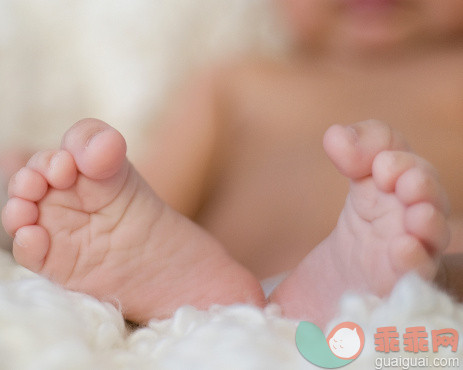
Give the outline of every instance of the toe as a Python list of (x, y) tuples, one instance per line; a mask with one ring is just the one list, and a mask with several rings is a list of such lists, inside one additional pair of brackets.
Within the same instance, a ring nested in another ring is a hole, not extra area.
[(389, 250), (391, 263), (398, 277), (412, 271), (416, 272), (426, 279), (429, 280), (433, 279), (437, 271), (438, 264), (437, 259), (430, 255), (418, 239), (410, 235), (401, 235), (401, 236), (392, 240)]
[(47, 181), (51, 186), (57, 189), (67, 189), (75, 182), (77, 175), (77, 169), (73, 158), (71, 154), (64, 150), (48, 150), (44, 151), (41, 151), (33, 155), (29, 161), (27, 167), (40, 173)]
[(8, 189), (8, 193), (9, 197), (18, 197), (27, 200), (35, 202), (43, 198), (48, 188), (48, 184), (45, 178), (39, 173), (27, 167), (22, 167), (17, 173), (13, 175), (10, 181)]
[(420, 203), (409, 207), (405, 214), (405, 227), (407, 231), (422, 241), (428, 252), (432, 254), (443, 251), (448, 246), (450, 239), (450, 230), (444, 214), (437, 209), (432, 205), (428, 203)]
[(44, 264), (45, 258), (47, 254), (49, 246), (49, 235), (43, 227), (36, 225), (31, 225), (29, 226), (25, 226), (19, 229), (16, 234), (13, 243), (13, 254), (16, 261), (23, 266), (34, 272), (40, 272)]
[(416, 165), (416, 157), (412, 153), (400, 151), (382, 151), (374, 159), (372, 167), (372, 174), (376, 185), (381, 191), (388, 192), (393, 192), (398, 178), (405, 172)]
[(32, 225), (36, 223), (39, 215), (38, 209), (36, 204), (30, 201), (15, 197), (10, 199), (9, 199), (2, 212), (2, 220), (4, 227), (8, 234), (14, 235), (18, 229), (24, 226), (28, 225)]
[(397, 180), (395, 187), (395, 192), (400, 201), (407, 205), (412, 205), (418, 203), (425, 202), (430, 203), (436, 207), (446, 215), (448, 215), (450, 208), (448, 199), (446, 194), (436, 175), (431, 171), (424, 167), (414, 166), (413, 167), (404, 172)]
[(371, 174), (373, 160), (378, 153), (385, 150), (408, 150), (408, 147), (404, 139), (387, 125), (378, 121), (370, 120), (347, 127), (336, 125), (329, 128), (325, 134), (323, 143), (325, 150), (330, 158), (341, 173), (349, 178), (356, 179), (367, 176)]
[(76, 123), (68, 130), (63, 139), (62, 148), (70, 152), (73, 156), (77, 165), (78, 170), (86, 176), (93, 179), (105, 179), (110, 177), (117, 173), (125, 159), (126, 149), (126, 144), (124, 139), (118, 131), (102, 121), (94, 119), (85, 119)]

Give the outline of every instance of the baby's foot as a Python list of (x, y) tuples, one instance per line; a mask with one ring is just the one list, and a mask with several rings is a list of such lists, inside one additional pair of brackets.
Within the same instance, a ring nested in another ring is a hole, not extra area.
[(125, 141), (117, 131), (103, 122), (89, 119), (77, 123), (64, 135), (61, 150), (40, 152), (34, 155), (26, 166), (14, 175), (9, 186), (10, 199), (3, 210), (3, 221), (6, 231), (15, 236), (13, 251), (16, 260), (27, 268), (45, 276), (67, 288), (90, 294), (100, 299), (112, 301), (120, 305), (126, 318), (142, 323), (153, 317), (164, 318), (181, 305), (190, 304), (203, 309), (214, 303), (221, 304), (245, 302), (263, 305), (264, 299), (259, 284), (245, 269), (232, 260), (212, 237), (163, 203), (143, 180), (125, 157)]
[[(413, 269), (428, 279), (432, 279), (436, 273), (441, 252), (449, 243), (449, 233), (446, 219), (448, 205), (445, 194), (440, 185), (435, 171), (429, 163), (409, 151), (403, 139), (386, 125), (375, 121), (368, 121), (349, 127), (333, 126), (325, 133), (324, 144), (325, 150), (340, 172), (350, 179), (350, 190), (336, 227), (331, 234), (308, 255), (295, 270), (273, 293), (270, 300), (281, 305), (285, 314), (291, 317), (310, 320), (323, 324), (333, 315), (339, 298), (347, 290), (383, 295), (388, 294), (399, 278)], [(322, 209), (319, 217), (323, 217)]]

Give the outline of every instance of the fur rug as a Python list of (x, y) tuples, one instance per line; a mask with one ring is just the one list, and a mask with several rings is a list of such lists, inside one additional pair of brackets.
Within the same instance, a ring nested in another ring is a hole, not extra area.
[[(300, 356), (295, 343), (295, 331), (298, 323), (281, 317), (277, 306), (270, 306), (263, 310), (244, 305), (224, 307), (215, 306), (205, 313), (188, 306), (179, 308), (173, 317), (167, 320), (152, 320), (147, 327), (132, 329), (126, 326), (120, 312), (109, 303), (102, 303), (87, 295), (64, 290), (41, 277), (35, 275), (15, 264), (8, 252), (0, 252), (0, 369), (32, 369), (36, 370), (89, 369), (199, 369), (203, 370), (230, 369), (279, 369), (318, 369)], [(365, 346), (360, 356), (344, 368), (370, 370), (376, 368), (378, 359), (387, 355), (375, 351), (374, 336), (378, 327), (396, 326), (399, 333), (405, 333), (406, 327), (425, 326), (428, 332), (435, 329), (452, 328), (463, 334), (463, 305), (454, 303), (451, 298), (414, 276), (408, 276), (398, 283), (390, 297), (385, 300), (370, 296), (345, 295), (338, 315), (328, 327), (327, 332), (339, 322), (352, 321), (361, 326), (365, 334)], [(458, 351), (454, 353), (442, 347), (437, 354), (430, 352), (414, 354), (402, 351), (391, 355), (396, 358), (424, 357), (433, 358), (458, 358), (463, 369), (463, 346), (460, 339)]]
[(85, 117), (96, 117), (114, 125), (128, 140), (129, 154), (133, 153), (144, 137), (143, 128), (155, 123), (171, 91), (193, 71), (220, 60), (249, 54), (262, 55), (273, 58), (281, 56), (287, 43), (285, 34), (270, 4), (271, 0), (34, 0), (28, 1), (0, 0), (0, 148), (15, 145), (42, 147), (58, 145), (62, 134), (73, 122)]

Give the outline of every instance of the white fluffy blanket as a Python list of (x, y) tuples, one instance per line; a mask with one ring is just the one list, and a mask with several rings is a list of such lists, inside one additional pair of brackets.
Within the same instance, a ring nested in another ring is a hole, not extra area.
[[(142, 128), (156, 117), (169, 90), (191, 70), (215, 58), (226, 58), (229, 53), (264, 53), (272, 57), (281, 55), (285, 38), (273, 16), (268, 0), (0, 0), (0, 145), (55, 145), (66, 128), (75, 121), (85, 116), (101, 117), (119, 128), (129, 140), (129, 150), (136, 148)], [(203, 313), (190, 307), (181, 307), (170, 320), (153, 321), (145, 328), (129, 331), (117, 309), (87, 296), (64, 290), (16, 265), (8, 252), (0, 252), (0, 369), (246, 369), (291, 369), (316, 368), (303, 359), (295, 345), (296, 322), (281, 318), (275, 305), (262, 311), (248, 306), (214, 307)], [(346, 296), (336, 318), (327, 329), (342, 321), (354, 321), (362, 327), (366, 336), (365, 347), (360, 357), (346, 368), (375, 369), (375, 359), (384, 355), (375, 351), (373, 335), (378, 327), (395, 326), (401, 334), (408, 327), (423, 325), (429, 330), (453, 327), (463, 336), (463, 307), (432, 287), (410, 275), (397, 285), (390, 298), (384, 300), (366, 296)], [(462, 343), (456, 353), (443, 349), (436, 354), (429, 352), (418, 356), (458, 357), (463, 368)], [(403, 351), (393, 356), (412, 357)]]
[[(147, 327), (131, 330), (125, 326), (122, 316), (115, 307), (108, 303), (102, 303), (89, 296), (64, 290), (16, 265), (7, 252), (0, 252), (0, 369), (35, 369), (39, 370), (86, 369), (252, 369), (317, 369), (299, 354), (295, 342), (297, 322), (282, 318), (276, 305), (261, 310), (245, 305), (225, 307), (213, 307), (207, 312), (198, 311), (191, 307), (180, 307), (171, 319), (161, 321), (152, 320)], [(389, 298), (381, 300), (375, 297), (348, 295), (344, 297), (339, 314), (332, 322), (328, 329), (341, 322), (352, 321), (361, 326), (365, 333), (365, 346), (360, 356), (345, 368), (356, 369), (375, 369), (377, 358), (384, 358), (384, 354), (375, 351), (374, 336), (378, 327), (396, 326), (399, 333), (405, 333), (406, 327), (425, 326), (429, 333), (435, 329), (452, 328), (463, 334), (463, 306), (455, 303), (447, 296), (414, 276), (408, 276), (398, 284)], [(458, 351), (454, 353), (443, 347), (438, 353), (428, 352), (415, 355), (402, 351), (391, 356), (396, 358), (427, 357), (431, 359), (458, 358), (463, 368), (463, 346), (460, 341)]]
[(129, 151), (134, 151), (144, 136), (141, 129), (148, 124), (153, 124), (172, 88), (179, 84), (192, 71), (219, 59), (228, 59), (231, 55), (256, 54), (274, 57), (281, 55), (286, 43), (284, 34), (271, 6), (269, 0), (0, 0), (0, 147), (15, 144), (34, 146), (56, 145), (65, 129), (83, 117), (97, 117), (110, 123), (120, 130), (128, 140)]

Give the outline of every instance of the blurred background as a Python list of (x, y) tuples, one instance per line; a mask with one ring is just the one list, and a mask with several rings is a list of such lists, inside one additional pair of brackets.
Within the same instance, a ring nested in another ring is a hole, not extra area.
[(0, 148), (3, 150), (20, 146), (35, 149), (58, 146), (62, 134), (74, 122), (85, 117), (95, 117), (106, 121), (121, 131), (128, 140), (129, 154), (135, 151), (146, 125), (156, 124), (156, 118), (170, 93), (192, 71), (205, 65), (232, 56), (254, 53), (278, 58), (284, 50), (285, 37), (272, 9), (272, 0), (0, 0)]

